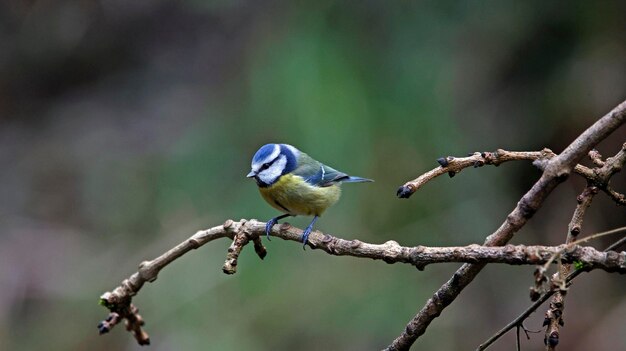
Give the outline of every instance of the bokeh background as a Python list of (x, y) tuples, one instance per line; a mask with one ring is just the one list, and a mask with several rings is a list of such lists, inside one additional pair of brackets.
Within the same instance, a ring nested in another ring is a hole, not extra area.
[[(514, 150), (562, 149), (582, 131), (626, 97), (626, 2), (613, 1), (584, 2), (494, 1), (481, 2), (367, 1), (56, 1), (41, 0), (0, 2), (0, 350), (139, 350), (133, 338), (119, 326), (106, 336), (97, 336), (96, 324), (108, 314), (97, 298), (135, 271), (139, 262), (155, 257), (200, 229), (216, 226), (229, 218), (269, 218), (277, 214), (260, 197), (253, 181), (245, 178), (252, 154), (264, 143), (276, 141), (294, 144), (319, 160), (349, 173), (375, 179), (376, 183), (347, 185), (342, 200), (318, 222), (317, 228), (341, 237), (379, 243), (394, 239), (404, 245), (451, 246), (482, 242), (502, 221), (540, 174), (531, 164), (523, 162), (463, 171), (453, 179), (443, 177), (430, 183), (407, 201), (394, 196), (399, 185), (434, 167), (437, 157), (504, 148)], [(261, 262), (248, 247), (242, 254), (237, 275), (226, 276), (220, 271), (229, 242), (223, 239), (196, 250), (165, 269), (155, 283), (146, 285), (135, 300), (147, 322), (154, 350), (377, 350), (388, 344), (459, 264), (430, 265), (423, 273), (406, 266), (329, 255), (277, 239), (267, 243), (269, 256)], [(414, 348), (422, 350), (471, 350), (528, 306), (533, 267), (491, 266), (432, 324)], [(595, 272), (580, 277), (569, 293), (560, 350), (613, 350), (625, 348), (626, 281), (621, 276)], [(556, 190), (540, 212), (514, 239), (515, 244), (556, 244), (564, 242), (567, 225), (584, 182), (575, 175)], [(625, 212), (600, 193), (589, 210), (582, 232), (586, 234), (626, 225)], [(626, 139), (623, 127), (598, 147), (606, 157), (615, 153)], [(542, 350), (542, 332), (522, 341), (524, 350)], [(543, 307), (524, 324), (531, 330), (541, 330)], [(507, 351), (515, 346), (512, 332), (492, 348)], [(626, 191), (624, 171), (614, 178), (616, 188)], [(298, 217), (289, 222), (302, 228), (310, 219)], [(603, 249), (609, 239), (593, 243)]]

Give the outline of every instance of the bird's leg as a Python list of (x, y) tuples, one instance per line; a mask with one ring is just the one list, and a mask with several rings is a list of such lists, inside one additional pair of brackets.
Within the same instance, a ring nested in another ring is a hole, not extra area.
[(283, 214), (285, 215), (278, 216), (271, 219), (267, 222), (265, 227), (265, 231), (267, 238), (267, 239), (271, 241), (270, 237), (270, 233), (272, 229), (273, 225), (277, 224), (279, 220), (289, 216), (291, 216), (291, 214)]
[(305, 249), (307, 244), (308, 238), (312, 230), (314, 225), (318, 218), (318, 216), (316, 215), (308, 226), (307, 226), (302, 235), (303, 249)]

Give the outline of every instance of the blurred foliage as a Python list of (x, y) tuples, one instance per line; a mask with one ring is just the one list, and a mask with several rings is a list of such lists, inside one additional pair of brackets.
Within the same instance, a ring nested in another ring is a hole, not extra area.
[[(133, 272), (141, 261), (156, 256), (200, 229), (220, 224), (228, 218), (269, 218), (277, 214), (259, 196), (254, 183), (245, 178), (253, 152), (264, 142), (289, 142), (328, 164), (349, 173), (375, 179), (376, 183), (344, 186), (343, 199), (317, 223), (320, 231), (371, 242), (397, 241), (405, 245), (460, 245), (482, 242), (498, 225), (540, 173), (529, 164), (519, 163), (466, 171), (452, 179), (437, 179), (406, 202), (395, 198), (397, 186), (436, 166), (436, 157), (500, 148), (535, 151), (547, 146), (558, 152), (591, 123), (622, 100), (626, 89), (626, 3), (615, 1), (589, 2), (489, 1), (483, 2), (283, 1), (3, 1), (0, 10), (0, 236), (0, 350), (134, 350), (139, 348), (121, 326), (105, 337), (97, 336), (95, 324), (107, 315), (97, 298)], [(382, 348), (403, 330), (406, 323), (458, 265), (432, 266), (422, 273), (406, 266), (335, 257), (277, 240), (268, 243), (269, 256), (262, 262), (246, 249), (235, 277), (220, 273), (228, 241), (213, 242), (163, 270), (158, 281), (145, 287), (135, 300), (147, 322), (154, 350), (320, 350), (366, 350)], [(473, 348), (527, 306), (532, 267), (490, 266), (431, 327), (415, 348), (446, 350)], [(626, 345), (623, 333), (616, 332), (626, 307), (624, 279), (596, 271), (581, 278), (570, 291), (560, 347), (569, 350), (614, 350)], [(575, 178), (560, 187), (514, 242), (533, 244), (557, 244), (565, 240), (566, 226), (584, 182)], [(583, 231), (589, 233), (626, 224), (622, 210), (599, 194), (588, 214)], [(606, 157), (617, 151), (625, 136), (623, 128), (598, 148)], [(536, 312), (525, 327), (539, 330), (543, 312)], [(509, 335), (493, 349), (511, 350), (514, 335)], [(614, 186), (626, 190), (624, 174), (617, 175)], [(533, 348), (542, 346), (542, 335), (531, 335)], [(298, 217), (291, 222), (303, 227), (309, 220)]]

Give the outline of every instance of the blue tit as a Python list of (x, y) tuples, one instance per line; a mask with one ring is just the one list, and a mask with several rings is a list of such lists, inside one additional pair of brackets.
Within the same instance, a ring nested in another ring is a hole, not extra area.
[(285, 214), (272, 218), (267, 222), (265, 230), (268, 239), (272, 227), (285, 217), (300, 215), (313, 216), (313, 219), (303, 232), (302, 241), (305, 246), (315, 223), (325, 210), (338, 201), (341, 193), (340, 184), (352, 182), (371, 182), (372, 180), (348, 175), (323, 164), (290, 145), (284, 144), (266, 144), (259, 149), (253, 157), (251, 164), (251, 170), (247, 177), (255, 179), (262, 197), (273, 207)]

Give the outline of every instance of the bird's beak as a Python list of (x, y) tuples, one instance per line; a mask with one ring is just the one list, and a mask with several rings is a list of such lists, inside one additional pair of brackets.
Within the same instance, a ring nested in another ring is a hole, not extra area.
[(257, 174), (253, 171), (252, 171), (246, 175), (246, 177), (251, 178), (255, 177), (256, 175)]

